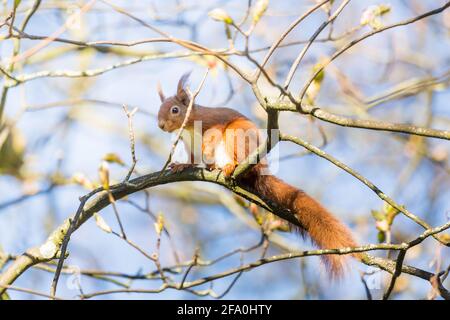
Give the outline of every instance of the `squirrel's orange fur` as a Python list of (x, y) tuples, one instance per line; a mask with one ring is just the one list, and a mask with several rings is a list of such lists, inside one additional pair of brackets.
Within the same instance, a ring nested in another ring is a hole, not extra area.
[[(273, 175), (261, 174), (263, 170), (267, 169), (266, 164), (261, 162), (253, 167), (250, 171), (240, 178), (240, 182), (249, 188), (256, 191), (265, 198), (274, 202), (295, 214), (301, 231), (307, 233), (316, 245), (323, 249), (332, 249), (357, 246), (350, 231), (318, 202), (304, 192), (284, 182)], [(237, 140), (237, 130), (253, 130), (257, 133), (257, 128), (255, 124), (237, 111), (227, 108), (212, 108), (194, 105), (186, 125), (185, 130), (193, 131), (194, 121), (201, 121), (202, 127), (202, 146), (203, 159), (209, 159), (207, 167), (212, 169), (217, 168), (222, 169), (225, 175), (231, 176), (236, 166), (247, 158), (256, 148), (260, 142), (259, 135), (248, 135), (243, 142)], [(162, 103), (158, 116), (158, 125), (165, 131), (171, 132), (180, 128), (186, 115), (189, 98), (184, 88), (188, 75), (185, 75), (179, 80), (177, 94), (166, 99), (160, 89), (159, 92)], [(345, 257), (340, 255), (325, 255), (324, 260), (332, 276), (339, 276), (343, 273)], [(174, 164), (171, 169), (175, 171), (183, 170), (187, 164)], [(195, 156), (191, 154), (191, 162)], [(219, 160), (218, 153), (222, 153)]]

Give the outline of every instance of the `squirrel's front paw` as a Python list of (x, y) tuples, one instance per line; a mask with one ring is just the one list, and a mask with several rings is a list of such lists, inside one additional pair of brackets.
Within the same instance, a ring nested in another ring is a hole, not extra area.
[(178, 173), (183, 171), (188, 168), (194, 167), (194, 165), (192, 164), (182, 163), (174, 162), (176, 163), (172, 163), (169, 165), (169, 169), (174, 173)]

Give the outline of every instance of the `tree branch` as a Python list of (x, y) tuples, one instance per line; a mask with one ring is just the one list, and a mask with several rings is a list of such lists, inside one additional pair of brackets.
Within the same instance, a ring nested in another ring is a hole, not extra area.
[[(416, 126), (409, 124), (399, 124), (382, 121), (378, 121), (362, 119), (355, 119), (331, 113), (316, 106), (306, 105), (302, 105), (302, 113), (309, 114), (321, 120), (331, 123), (346, 127), (351, 127), (365, 129), (384, 131), (395, 132), (441, 139), (450, 140), (450, 131), (427, 128)], [(275, 102), (276, 101), (268, 103), (268, 108), (280, 111), (288, 111), (297, 112), (296, 105), (288, 101), (283, 101)]]
[[(108, 192), (98, 188), (81, 199), (88, 199), (90, 195), (95, 194), (94, 198), (86, 202), (77, 213), (78, 217), (66, 219), (49, 237), (43, 245), (29, 249), (16, 259), (0, 276), (0, 296), (6, 292), (6, 286), (10, 285), (22, 274), (31, 267), (37, 264), (50, 261), (60, 256), (61, 247), (66, 234), (75, 231), (85, 223), (95, 213), (100, 211), (111, 204)], [(179, 173), (173, 173), (168, 170), (163, 172), (156, 172), (139, 177), (126, 182), (111, 186), (109, 191), (116, 200), (148, 188), (175, 182), (188, 181), (201, 181), (213, 183), (223, 186), (250, 201), (272, 212), (278, 216), (298, 226), (298, 221), (291, 212), (274, 204), (262, 199), (258, 194), (251, 193), (242, 186), (237, 185), (228, 179), (218, 170), (211, 171), (199, 168), (191, 168)], [(387, 244), (371, 245), (355, 248), (333, 249), (306, 251), (298, 254), (290, 253), (281, 259), (304, 256), (330, 254), (347, 254), (353, 252), (362, 252), (370, 250), (386, 249), (404, 250), (423, 241), (427, 237), (442, 231), (449, 227), (449, 223), (439, 228), (430, 229), (425, 232), (417, 239), (408, 244), (393, 245)], [(363, 255), (362, 262), (368, 265), (374, 265), (391, 273), (395, 273), (395, 261)], [(416, 268), (404, 265), (401, 271), (428, 280), (434, 275)], [(235, 274), (251, 267), (273, 262), (271, 258), (266, 258), (254, 263), (240, 267), (229, 274)], [(194, 283), (185, 284), (183, 288), (190, 288)], [(217, 274), (218, 279), (228, 274)]]

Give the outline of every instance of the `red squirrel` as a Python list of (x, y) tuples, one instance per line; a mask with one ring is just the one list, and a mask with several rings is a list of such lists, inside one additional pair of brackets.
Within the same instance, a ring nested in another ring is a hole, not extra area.
[[(253, 153), (262, 141), (257, 134), (258, 130), (255, 124), (241, 113), (229, 108), (212, 108), (193, 104), (190, 114), (183, 131), (187, 133), (181, 136), (191, 162), (186, 164), (174, 163), (170, 165), (171, 171), (178, 172), (199, 162), (203, 162), (208, 169), (220, 169), (226, 177), (230, 177), (237, 165)], [(264, 161), (260, 161), (248, 172), (238, 178), (240, 182), (257, 192), (265, 198), (277, 204), (281, 207), (289, 209), (296, 217), (301, 227), (302, 235), (306, 232), (315, 244), (322, 249), (333, 249), (356, 246), (351, 233), (344, 225), (318, 202), (301, 190), (290, 185), (268, 173), (268, 167)], [(190, 97), (185, 87), (189, 74), (184, 74), (179, 81), (176, 95), (166, 98), (159, 86), (158, 91), (162, 103), (158, 113), (158, 125), (163, 131), (173, 132), (181, 128), (188, 110)], [(342, 275), (345, 268), (345, 256), (339, 255), (327, 255), (322, 257), (332, 277), (338, 277)], [(201, 141), (201, 145), (197, 151), (201, 151), (201, 156), (192, 148), (195, 137)], [(242, 133), (251, 132), (241, 140)], [(358, 254), (352, 255), (357, 258)]]

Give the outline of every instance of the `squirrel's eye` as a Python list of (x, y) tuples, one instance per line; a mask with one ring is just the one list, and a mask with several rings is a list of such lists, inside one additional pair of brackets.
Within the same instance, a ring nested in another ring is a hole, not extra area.
[(179, 112), (179, 108), (176, 106), (175, 106), (171, 108), (171, 113), (174, 114), (178, 114)]

